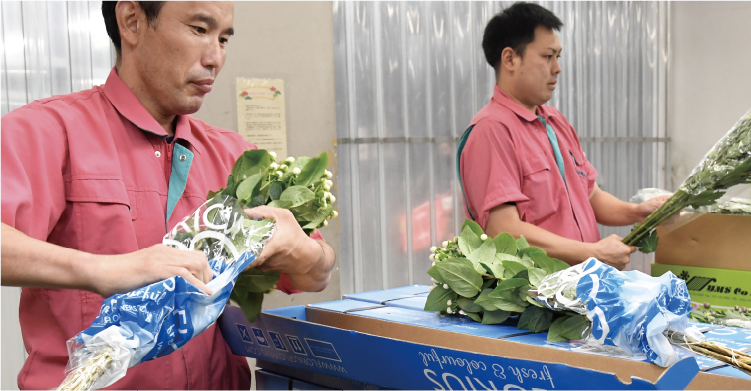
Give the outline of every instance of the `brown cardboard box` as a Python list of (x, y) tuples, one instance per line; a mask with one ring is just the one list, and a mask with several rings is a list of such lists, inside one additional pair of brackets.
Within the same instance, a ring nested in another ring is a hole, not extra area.
[[(691, 216), (683, 216), (674, 224), (664, 224), (656, 228), (659, 240), (655, 256), (655, 263), (751, 271), (751, 216), (708, 214), (704, 214), (692, 219)], [(691, 219), (688, 223), (679, 225), (684, 218)]]

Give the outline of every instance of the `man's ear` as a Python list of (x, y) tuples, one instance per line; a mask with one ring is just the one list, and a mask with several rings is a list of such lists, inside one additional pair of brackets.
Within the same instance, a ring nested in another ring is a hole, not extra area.
[(145, 21), (145, 15), (136, 1), (119, 1), (116, 6), (116, 15), (122, 46), (135, 46), (138, 41), (138, 29), (145, 27), (141, 25), (142, 21)]
[[(511, 47), (506, 47), (502, 52), (500, 62), (500, 67), (498, 67), (513, 73), (518, 67), (521, 62), (521, 58)], [(498, 72), (500, 73), (500, 68)]]

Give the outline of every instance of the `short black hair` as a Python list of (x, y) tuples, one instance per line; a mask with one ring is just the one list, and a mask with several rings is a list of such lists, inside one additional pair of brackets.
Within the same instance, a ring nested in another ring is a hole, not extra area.
[[(121, 40), (116, 15), (116, 9), (117, 1), (102, 1), (102, 11), (107, 33), (111, 39), (113, 44), (115, 47), (118, 54), (121, 53)], [(143, 10), (146, 17), (148, 25), (153, 28), (156, 24), (159, 14), (165, 2), (166, 1), (137, 1), (139, 7)]]
[(559, 18), (549, 10), (537, 4), (522, 2), (517, 2), (496, 15), (488, 22), (483, 36), (482, 45), (487, 62), (498, 72), (502, 51), (509, 46), (519, 55), (523, 56), (527, 45), (535, 40), (535, 29), (541, 25), (551, 30), (559, 31), (563, 24)]

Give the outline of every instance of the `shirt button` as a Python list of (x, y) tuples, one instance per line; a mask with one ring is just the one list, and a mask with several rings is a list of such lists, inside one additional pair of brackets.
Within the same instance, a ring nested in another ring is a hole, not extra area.
[(185, 161), (186, 159), (186, 155), (181, 155), (179, 159), (181, 160), (179, 161)]
[(160, 151), (155, 151), (155, 155), (158, 159), (161, 155)]

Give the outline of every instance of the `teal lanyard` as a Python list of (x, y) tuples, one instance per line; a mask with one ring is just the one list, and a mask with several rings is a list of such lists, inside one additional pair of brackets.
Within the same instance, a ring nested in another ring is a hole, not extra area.
[(562, 178), (566, 185), (565, 171), (564, 166), (564, 162), (561, 154), (557, 137), (551, 125), (547, 123), (544, 117), (538, 116), (538, 118), (546, 128), (548, 138), (553, 150), (558, 168)]

